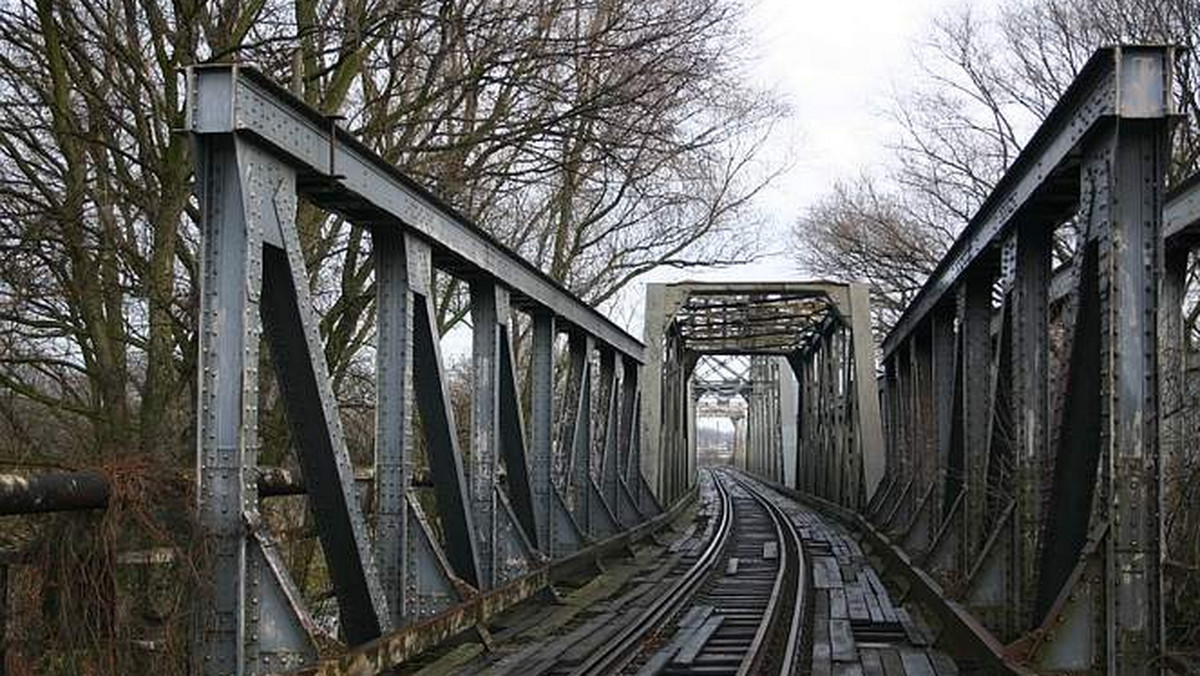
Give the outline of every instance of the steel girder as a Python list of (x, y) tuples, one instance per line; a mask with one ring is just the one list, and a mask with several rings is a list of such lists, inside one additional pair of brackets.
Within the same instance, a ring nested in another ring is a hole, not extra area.
[[(884, 462), (867, 289), (861, 285), (826, 282), (698, 283), (648, 284), (644, 334), (647, 343), (646, 398), (662, 405), (643, 411), (642, 425), (645, 447), (642, 469), (660, 495), (669, 499), (686, 491), (694, 479), (695, 447), (691, 440), (697, 397), (704, 395), (731, 396), (738, 391), (747, 400), (744, 453), (735, 454), (736, 463), (766, 478), (835, 495), (852, 507), (864, 506), (882, 478)], [(727, 365), (731, 355), (748, 355), (749, 373), (746, 378)], [(698, 370), (697, 363), (716, 363)]]
[[(940, 583), (942, 594), (967, 606), (1012, 652), (1043, 673), (1157, 674), (1162, 651), (1160, 410), (1179, 372), (1178, 348), (1183, 256), (1163, 246), (1164, 183), (1170, 122), (1176, 113), (1170, 90), (1175, 57), (1174, 48), (1130, 46), (1098, 50), (884, 341), (882, 389), (887, 427), (888, 480), (862, 515)], [(1078, 226), (1076, 250), (1065, 271), (1052, 275), (1051, 249), (1055, 230), (1074, 215)], [(1188, 215), (1191, 201), (1180, 198), (1168, 210), (1171, 236), (1185, 237), (1198, 219)]]
[[(260, 339), (265, 339), (286, 410), (291, 436), (338, 606), (338, 637), (351, 648), (372, 642), (414, 644), (411, 626), (446, 616), (456, 628), (475, 595), (492, 589), (508, 604), (546, 587), (549, 559), (565, 557), (607, 536), (623, 537), (662, 511), (640, 475), (639, 394), (642, 344), (422, 190), (321, 115), (250, 69), (230, 65), (190, 68), (187, 119), (194, 143), (202, 241), (198, 471), (198, 516), (210, 556), (194, 635), (198, 674), (278, 673), (314, 663), (320, 631), (291, 581), (258, 510), (257, 430)], [(377, 290), (377, 391), (373, 515), (362, 510), (330, 380), (295, 221), (300, 197), (370, 228)], [(458, 442), (433, 308), (436, 267), (448, 264), (469, 282), (473, 322), (470, 457), (468, 464)], [(528, 426), (518, 383), (512, 315), (517, 308), (532, 318)], [(427, 514), (411, 488), (417, 438), (426, 451), (436, 510)], [(570, 335), (568, 396), (556, 396), (555, 336)], [(573, 465), (566, 481), (555, 475), (556, 458), (567, 455)], [(568, 399), (566, 410), (554, 416), (554, 400)], [(599, 361), (599, 385), (593, 384), (593, 361)]]

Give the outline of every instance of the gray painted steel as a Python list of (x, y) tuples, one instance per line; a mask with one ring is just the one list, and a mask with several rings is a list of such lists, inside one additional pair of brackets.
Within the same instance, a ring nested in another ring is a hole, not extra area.
[(1177, 114), (1177, 107), (1166, 83), (1173, 82), (1175, 48), (1128, 45), (1097, 50), (1030, 140), (940, 263), (934, 273), (905, 312), (883, 344), (885, 358), (890, 356), (921, 319), (939, 303), (941, 298), (972, 263), (986, 254), (993, 243), (1003, 238), (1012, 228), (1014, 215), (1020, 213), (1059, 167), (1069, 160), (1086, 134), (1102, 121), (1113, 118), (1136, 119), (1163, 119)]
[(600, 313), (578, 299), (560, 285), (449, 208), (320, 113), (254, 69), (241, 65), (217, 64), (190, 68), (187, 130), (199, 134), (251, 134), (273, 148), (275, 155), (297, 169), (302, 180), (322, 189), (312, 191), (308, 198), (335, 211), (345, 211), (349, 219), (384, 227), (401, 227), (421, 235), (443, 254), (508, 286), (519, 297), (520, 305), (546, 309), (558, 316), (565, 330), (568, 325), (593, 335), (595, 339), (640, 361), (642, 345)]
[[(208, 675), (275, 673), (313, 663), (319, 633), (277, 555), (274, 540), (258, 516), (257, 424), (259, 334), (266, 334), (304, 484), (339, 607), (336, 618), (323, 618), (353, 647), (450, 609), (478, 591), (538, 577), (548, 557), (569, 555), (586, 544), (571, 509), (597, 537), (616, 534), (661, 511), (637, 470), (621, 472), (622, 459), (641, 457), (631, 420), (636, 413), (642, 344), (444, 205), (323, 117), (251, 69), (228, 65), (189, 68), (187, 126), (194, 140), (202, 238), (198, 474), (198, 514), (211, 556), (195, 636), (197, 671)], [(370, 229), (376, 275), (376, 436), (372, 522), (362, 510), (325, 360), (295, 221), (297, 201), (302, 197)], [(436, 262), (450, 265), (471, 283), (473, 324), (471, 464), (467, 473), (449, 397), (432, 303)], [(567, 449), (553, 445), (554, 337), (566, 330), (583, 349), (570, 421), (575, 432)], [(511, 322), (514, 309), (535, 316), (528, 446)], [(607, 411), (592, 410), (590, 357), (594, 345), (604, 353)], [(412, 484), (412, 467), (422, 449), (432, 478), (434, 512)], [(555, 484), (553, 468), (563, 455), (576, 464), (569, 508)], [(619, 522), (590, 470), (605, 466), (605, 488), (619, 511)]]
[[(823, 282), (767, 282), (709, 283), (685, 282), (676, 284), (648, 284), (645, 317), (646, 366), (642, 389), (646, 400), (659, 402), (643, 410), (641, 428), (643, 443), (642, 470), (660, 497), (669, 500), (690, 488), (695, 469), (693, 372), (701, 355), (753, 355), (747, 398), (745, 466), (773, 479), (783, 478), (785, 457), (798, 472), (797, 481), (811, 483), (818, 472), (831, 478), (836, 472), (835, 492), (851, 506), (864, 505), (882, 481), (885, 459), (878, 396), (876, 390), (868, 292), (864, 285)], [(788, 411), (780, 409), (784, 398), (777, 384), (780, 363), (798, 378), (797, 397), (786, 396)], [(700, 380), (701, 393), (719, 394), (730, 386), (719, 386)], [(794, 434), (802, 451), (784, 453), (783, 443)]]
[[(1175, 103), (1169, 89), (1175, 56), (1173, 48), (1132, 46), (1098, 50), (978, 213), (884, 343), (889, 487), (865, 514), (939, 580), (955, 582), (948, 595), (964, 603), (998, 640), (1030, 644), (1030, 664), (1043, 672), (1154, 674), (1164, 646), (1160, 494), (1167, 439), (1160, 428), (1165, 401), (1178, 401), (1181, 273), (1195, 224), (1196, 180), (1183, 185), (1164, 209), (1167, 147)], [(1052, 275), (1053, 231), (1071, 216), (1078, 222), (1077, 244), (1064, 270)], [(946, 323), (951, 301), (958, 321), (952, 332)]]

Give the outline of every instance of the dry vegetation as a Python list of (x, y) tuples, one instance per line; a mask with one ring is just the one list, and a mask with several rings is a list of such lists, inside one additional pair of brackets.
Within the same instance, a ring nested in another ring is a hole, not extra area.
[[(183, 66), (196, 62), (240, 62), (256, 65), (324, 113), (344, 116), (344, 125), (371, 147), (588, 301), (602, 305), (638, 274), (657, 265), (682, 266), (744, 260), (756, 254), (754, 240), (735, 230), (754, 218), (747, 203), (772, 175), (758, 160), (760, 144), (783, 110), (769, 94), (745, 86), (740, 4), (725, 0), (556, 0), (397, 2), (374, 0), (0, 0), (0, 471), (90, 467), (109, 473), (117, 489), (107, 514), (5, 520), (0, 526), (0, 549), (23, 563), (13, 568), (17, 648), (8, 660), (13, 673), (169, 673), (185, 671), (187, 598), (143, 599), (148, 575), (169, 575), (172, 595), (194, 590), (189, 515), (188, 477), (194, 464), (198, 218), (185, 125)], [(373, 276), (366, 229), (302, 204), (298, 225), (351, 455), (368, 467), (373, 441)], [(320, 551), (298, 499), (286, 498), (267, 508), (269, 521), (292, 540), (284, 555), (314, 606), (327, 594)], [(287, 431), (274, 383), (264, 374), (261, 423), (262, 465), (292, 465)], [(443, 331), (466, 318), (458, 281), (441, 275), (438, 313)], [(173, 565), (116, 565), (121, 555), (166, 547)]]

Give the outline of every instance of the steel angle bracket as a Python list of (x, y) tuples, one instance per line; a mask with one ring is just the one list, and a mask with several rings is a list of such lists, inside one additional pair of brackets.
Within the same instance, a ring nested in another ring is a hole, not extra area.
[(881, 529), (888, 532), (892, 532), (896, 523), (905, 521), (907, 517), (909, 497), (915, 482), (913, 479), (910, 479), (904, 483), (903, 488), (897, 495), (890, 508), (885, 511), (882, 522), (875, 524)]
[(968, 576), (967, 588), (962, 601), (997, 635), (1002, 635), (1006, 629), (1007, 604), (1010, 588), (1014, 583), (1014, 577), (1011, 569), (1015, 503), (1010, 503), (998, 521)]
[(642, 513), (627, 483), (622, 479), (617, 479), (617, 485), (615, 511), (618, 520), (624, 528), (630, 528), (646, 520), (647, 516)]
[(900, 481), (895, 477), (887, 476), (873, 495), (868, 503), (865, 513), (866, 517), (873, 523), (877, 524), (879, 519), (886, 509), (892, 494)]
[(254, 672), (270, 672), (297, 667), (314, 661), (318, 656), (317, 644), (319, 636), (322, 642), (332, 642), (333, 637), (323, 633), (306, 610), (301, 595), (288, 574), (274, 542), (258, 523), (258, 519), (247, 515), (246, 524), (250, 535), (247, 550), (246, 594), (251, 598), (250, 622), (257, 627), (257, 641), (253, 646), (253, 654), (246, 654), (246, 663)]
[(958, 574), (962, 568), (961, 562), (964, 558), (962, 552), (964, 521), (964, 505), (966, 497), (966, 489), (958, 493), (933, 540), (931, 547), (921, 563), (929, 572), (939, 579), (942, 584), (953, 596), (957, 596), (959, 579)]
[(651, 489), (644, 477), (639, 474), (637, 479), (639, 488), (638, 493), (638, 506), (640, 511), (648, 518), (653, 518), (664, 513), (664, 508)]
[(498, 519), (495, 546), (497, 568), (495, 572), (496, 585), (504, 585), (529, 573), (542, 563), (543, 556), (533, 546), (522, 528), (504, 491), (498, 486), (494, 486), (498, 509), (497, 514)]
[(557, 487), (551, 486), (550, 515), (550, 535), (549, 554), (553, 558), (576, 552), (584, 547), (587, 543), (588, 539)]
[(455, 575), (449, 562), (434, 537), (426, 515), (419, 502), (410, 493), (406, 496), (408, 531), (405, 574), (406, 615), (403, 619), (404, 625), (423, 621), (453, 607), (462, 600), (473, 596), (477, 593), (475, 589)]
[(934, 521), (933, 512), (935, 505), (933, 498), (938, 481), (933, 481), (926, 490), (918, 505), (914, 516), (899, 534), (899, 542), (901, 546), (909, 555), (915, 559), (923, 557), (928, 551), (933, 532)]
[(587, 526), (587, 531), (590, 537), (598, 540), (607, 538), (621, 531), (621, 526), (593, 478), (588, 477), (585, 490), (583, 494), (582, 514), (576, 513)]
[(1020, 643), (1029, 645), (1028, 661), (1041, 673), (1110, 673), (1109, 665), (1105, 663), (1107, 632), (1104, 619), (1108, 617), (1105, 584), (1106, 569), (1104, 552), (1108, 539), (1108, 528), (1106, 523), (1098, 529), (1089, 540), (1062, 590), (1051, 606), (1041, 625)]

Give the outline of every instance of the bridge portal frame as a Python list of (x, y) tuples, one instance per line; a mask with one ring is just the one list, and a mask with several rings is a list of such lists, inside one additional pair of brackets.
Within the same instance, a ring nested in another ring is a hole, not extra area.
[[(643, 390), (645, 401), (662, 403), (642, 410), (642, 472), (661, 498), (668, 501), (688, 490), (695, 474), (695, 450), (689, 433), (694, 422), (693, 370), (703, 355), (751, 355), (752, 373), (748, 402), (746, 467), (778, 482), (790, 474), (820, 495), (849, 508), (865, 507), (884, 476), (884, 446), (875, 369), (875, 346), (872, 338), (868, 288), (859, 283), (816, 282), (688, 282), (647, 284), (645, 322), (646, 364)], [(784, 424), (781, 401), (789, 405), (797, 423), (795, 468), (784, 471), (783, 436), (777, 428)], [(770, 357), (785, 361), (798, 380), (797, 402), (781, 396), (778, 384), (765, 378), (771, 372)], [(820, 467), (832, 471), (843, 466), (851, 468), (838, 476), (840, 484), (816, 477)], [(690, 316), (686, 310), (693, 299), (709, 299)], [(788, 303), (812, 303), (813, 309), (799, 312)]]

